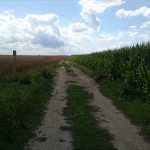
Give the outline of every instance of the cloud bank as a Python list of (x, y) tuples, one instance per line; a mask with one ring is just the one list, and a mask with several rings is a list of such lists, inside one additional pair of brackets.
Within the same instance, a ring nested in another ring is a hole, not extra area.
[(142, 28), (148, 28), (149, 27), (150, 29), (150, 21), (149, 21), (142, 23), (143, 24), (139, 27)]
[(95, 30), (99, 30), (100, 28), (100, 18), (98, 16), (99, 13), (102, 13), (107, 9), (111, 7), (121, 5), (125, 3), (125, 1), (123, 0), (79, 0), (79, 4), (82, 6), (82, 10), (80, 14), (81, 14), (82, 18), (86, 20), (94, 29)]
[[(57, 55), (62, 54), (76, 54), (89, 53), (94, 51), (98, 51), (119, 46), (123, 43), (129, 43), (145, 41), (150, 39), (150, 34), (147, 30), (150, 26), (150, 21), (140, 21), (140, 25), (136, 24), (131, 24), (124, 28), (124, 25), (120, 27), (116, 30), (108, 33), (107, 30), (103, 31), (99, 31), (101, 24), (100, 14), (105, 12), (109, 8), (116, 6), (119, 6), (125, 3), (125, 0), (79, 0), (78, 6), (79, 4), (81, 7), (80, 17), (82, 19), (78, 22), (72, 22), (68, 25), (63, 26), (61, 23), (61, 19), (58, 15), (54, 14), (27, 14), (21, 18), (14, 16), (14, 10), (6, 11), (0, 13), (0, 53), (10, 54), (13, 49), (17, 49), (21, 54), (53, 54)], [(126, 11), (128, 10), (120, 9), (114, 15), (118, 20), (122, 20), (117, 17), (124, 18), (141, 15), (148, 19), (150, 16), (150, 9), (147, 7), (142, 7), (135, 10)], [(81, 22), (85, 20), (85, 23)]]
[(146, 7), (140, 7), (140, 8), (133, 11), (131, 10), (128, 11), (123, 9), (119, 9), (116, 13), (117, 16), (121, 18), (134, 17), (134, 16), (143, 15), (145, 17), (150, 17), (150, 8)]
[[(79, 47), (79, 43), (81, 45), (86, 42), (90, 40), (90, 36), (93, 32), (91, 28), (86, 25), (82, 23), (71, 23), (68, 27), (64, 27), (60, 25), (59, 17), (57, 15), (53, 14), (44, 14), (40, 15), (34, 14), (28, 14), (22, 18), (18, 18), (13, 15), (12, 12), (6, 11), (2, 13), (0, 13), (0, 47), (2, 49), (18, 49), (21, 51), (35, 50), (39, 50), (41, 49), (44, 51), (50, 52), (53, 54), (60, 54), (60, 49), (63, 54), (69, 53), (73, 53), (71, 49)], [(70, 52), (67, 51), (70, 50)]]

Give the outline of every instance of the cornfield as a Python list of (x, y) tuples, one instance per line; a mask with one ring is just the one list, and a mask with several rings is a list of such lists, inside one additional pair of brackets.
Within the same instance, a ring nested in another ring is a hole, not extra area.
[(71, 60), (77, 63), (91, 69), (94, 73), (97, 81), (100, 81), (105, 79), (112, 80), (121, 84), (121, 87), (122, 95), (131, 97), (132, 96), (140, 97), (142, 100), (150, 102), (150, 42), (149, 42), (141, 44), (137, 44), (131, 47), (123, 47), (119, 49), (113, 50), (114, 51), (110, 50), (104, 52), (100, 52), (84, 55), (72, 56)]

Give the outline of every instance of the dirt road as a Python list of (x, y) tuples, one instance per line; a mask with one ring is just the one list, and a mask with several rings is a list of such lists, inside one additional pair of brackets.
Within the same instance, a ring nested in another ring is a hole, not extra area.
[[(138, 135), (138, 128), (130, 123), (130, 121), (118, 110), (112, 105), (111, 100), (110, 100), (102, 95), (99, 91), (98, 85), (90, 78), (79, 70), (74, 68), (73, 70), (77, 76), (70, 76), (70, 75), (66, 73), (65, 68), (61, 68), (57, 70), (58, 74), (55, 79), (55, 83), (54, 87), (53, 96), (50, 101), (45, 117), (42, 124), (36, 132), (37, 133), (37, 137), (36, 138), (31, 140), (28, 145), (27, 150), (70, 150), (72, 149), (71, 140), (72, 142), (71, 135), (66, 131), (61, 131), (60, 128), (61, 126), (65, 126), (67, 125), (62, 114), (62, 110), (65, 106), (66, 105), (66, 101), (65, 96), (66, 98), (67, 81), (76, 82), (73, 84), (81, 85), (85, 87), (89, 92), (93, 94), (94, 97), (91, 105), (92, 105), (96, 106), (100, 108), (100, 111), (95, 114), (96, 118), (100, 121), (99, 125), (108, 129), (111, 134), (114, 135), (114, 141), (111, 142), (113, 142), (115, 147), (119, 150), (150, 150), (150, 144), (146, 143), (143, 139), (143, 138)], [(42, 141), (41, 141), (37, 139), (46, 139)]]
[(63, 67), (58, 70), (54, 80), (54, 86), (53, 95), (47, 108), (47, 111), (41, 126), (37, 129), (36, 133), (37, 137), (34, 137), (36, 138), (30, 140), (27, 147), (24, 149), (29, 150), (70, 150), (72, 149), (71, 140), (71, 135), (66, 131), (64, 131), (60, 130), (60, 127), (65, 126), (67, 126), (67, 124), (62, 114), (62, 111), (66, 104), (66, 91), (67, 85), (66, 87), (67, 76), (65, 68), (64, 69)]

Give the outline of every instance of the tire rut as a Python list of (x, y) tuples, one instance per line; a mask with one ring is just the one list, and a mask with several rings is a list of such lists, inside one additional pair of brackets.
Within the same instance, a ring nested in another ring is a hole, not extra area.
[[(72, 76), (66, 73), (66, 68), (61, 68), (57, 70), (58, 74), (55, 78), (53, 94), (47, 109), (47, 112), (41, 125), (36, 132), (37, 137), (29, 141), (28, 146), (26, 150), (69, 150), (73, 149), (71, 143), (72, 139), (70, 133), (67, 131), (61, 131), (60, 128), (62, 126), (70, 126), (66, 122), (62, 114), (62, 110), (66, 105), (66, 95), (67, 97), (66, 91), (68, 84), (75, 84), (83, 86), (87, 89), (87, 91), (93, 94), (93, 99), (91, 105), (98, 107), (101, 110), (95, 114), (95, 116), (101, 127), (107, 128), (112, 135), (114, 135), (114, 140), (112, 141), (115, 147), (119, 150), (150, 150), (150, 144), (145, 142), (142, 137), (138, 135), (139, 129), (135, 125), (131, 124), (131, 122), (114, 106), (110, 100), (102, 95), (99, 90), (99, 86), (95, 82), (95, 81), (86, 75), (78, 69), (73, 68), (73, 70), (77, 76)], [(40, 142), (36, 140), (41, 138), (44, 137), (45, 141)]]
[(95, 83), (95, 81), (86, 75), (78, 69), (75, 69), (74, 67), (74, 72), (76, 73), (78, 77), (76, 80), (79, 83), (83, 86), (85, 86), (89, 92), (93, 94), (94, 98), (93, 97), (92, 105), (93, 105), (100, 108), (100, 111), (95, 114), (100, 126), (107, 128), (112, 135), (114, 136), (114, 140), (113, 143), (115, 147), (119, 150), (150, 150), (150, 144), (144, 141), (142, 137), (137, 133), (139, 133), (139, 129), (129, 121), (130, 120), (126, 118), (123, 113), (122, 113), (113, 105), (111, 100), (105, 97), (101, 94), (99, 90), (99, 86)]
[(62, 114), (63, 109), (66, 105), (66, 91), (67, 87), (65, 83), (67, 81), (66, 70), (66, 69), (62, 67), (57, 70), (57, 76), (55, 76), (54, 83), (54, 88), (52, 95), (53, 95), (49, 103), (47, 108), (46, 113), (43, 120), (41, 125), (36, 131), (36, 137), (30, 140), (28, 144), (25, 149), (28, 150), (70, 150), (72, 149), (71, 140), (71, 136), (68, 131), (63, 131), (59, 128), (63, 126), (68, 126), (68, 125), (65, 120), (65, 119)]

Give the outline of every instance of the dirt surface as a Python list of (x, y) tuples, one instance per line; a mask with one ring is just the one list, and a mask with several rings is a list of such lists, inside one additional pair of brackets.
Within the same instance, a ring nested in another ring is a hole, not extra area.
[(69, 131), (63, 131), (59, 128), (63, 126), (68, 126), (62, 114), (63, 109), (66, 105), (66, 89), (67, 87), (65, 83), (66, 83), (67, 79), (66, 72), (65, 68), (61, 67), (57, 72), (57, 74), (54, 80), (54, 86), (53, 95), (48, 106), (47, 111), (41, 126), (37, 129), (36, 134), (37, 136), (33, 139), (30, 140), (27, 147), (24, 149), (29, 150), (70, 150), (72, 149), (71, 140), (71, 135), (67, 132)]
[[(111, 100), (105, 97), (99, 92), (99, 88), (95, 81), (77, 69), (73, 68), (75, 74), (70, 74), (70, 75), (66, 73), (65, 68), (61, 68), (58, 70), (58, 74), (55, 80), (54, 90), (52, 99), (50, 101), (47, 112), (44, 119), (43, 123), (36, 132), (37, 133), (37, 137), (29, 142), (29, 146), (25, 149), (28, 150), (72, 150), (71, 140), (72, 142), (71, 135), (66, 131), (61, 131), (60, 128), (62, 126), (66, 126), (67, 124), (64, 119), (62, 115), (62, 110), (66, 104), (66, 89), (69, 84), (75, 84), (83, 86), (91, 93), (93, 94), (93, 99), (91, 105), (93, 105), (100, 108), (100, 111), (95, 114), (100, 126), (107, 128), (112, 135), (114, 135), (114, 140), (113, 142), (115, 147), (119, 150), (150, 150), (150, 144), (146, 143), (141, 136), (138, 135), (138, 128), (132, 124), (130, 122), (122, 113), (113, 106)], [(37, 139), (44, 137), (46, 140), (42, 142)]]

